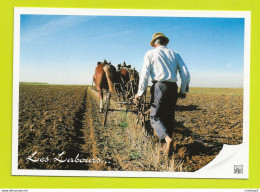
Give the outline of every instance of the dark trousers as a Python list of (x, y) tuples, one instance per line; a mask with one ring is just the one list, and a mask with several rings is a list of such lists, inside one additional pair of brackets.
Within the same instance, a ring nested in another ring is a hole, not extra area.
[(154, 82), (152, 86), (150, 91), (151, 93), (151, 102), (150, 119), (152, 128), (155, 130), (160, 139), (164, 139), (167, 135), (170, 136), (172, 135), (174, 127), (175, 110), (177, 99), (178, 87), (176, 83), (162, 82)]

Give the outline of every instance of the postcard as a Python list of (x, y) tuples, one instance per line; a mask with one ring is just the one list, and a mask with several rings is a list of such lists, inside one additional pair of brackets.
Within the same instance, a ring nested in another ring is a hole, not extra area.
[(16, 7), (14, 13), (13, 98), (12, 175), (67, 176), (130, 177), (210, 178), (223, 178), (248, 179), (249, 160), (249, 114), (250, 48), (250, 29), (251, 13), (246, 11), (194, 11), (160, 10), (40, 8), (24, 8)]

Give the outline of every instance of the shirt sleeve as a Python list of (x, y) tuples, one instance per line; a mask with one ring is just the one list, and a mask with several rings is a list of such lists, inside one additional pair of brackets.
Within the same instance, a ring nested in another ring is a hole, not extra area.
[(147, 52), (144, 58), (144, 62), (141, 75), (140, 77), (139, 86), (137, 94), (138, 96), (142, 96), (147, 87), (148, 83), (148, 80), (150, 75), (151, 63), (148, 55)]
[(177, 53), (178, 61), (178, 69), (181, 80), (181, 85), (180, 92), (182, 93), (189, 92), (189, 91), (190, 75), (188, 70), (180, 55), (178, 54)]

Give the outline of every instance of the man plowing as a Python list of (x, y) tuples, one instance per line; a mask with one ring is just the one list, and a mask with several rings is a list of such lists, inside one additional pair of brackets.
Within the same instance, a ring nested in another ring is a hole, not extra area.
[[(145, 54), (143, 67), (139, 83), (138, 91), (135, 96), (135, 100), (139, 100), (147, 88), (148, 82), (149, 77), (151, 77), (153, 84), (150, 91), (151, 93), (151, 99), (150, 120), (152, 128), (154, 129), (161, 140), (165, 140), (166, 146), (165, 153), (168, 154), (172, 143), (172, 135), (174, 126), (175, 110), (176, 103), (178, 98), (186, 98), (186, 92), (189, 92), (189, 88), (190, 76), (187, 68), (179, 54), (166, 47), (169, 41), (169, 39), (162, 33), (155, 33), (150, 43), (154, 49), (150, 50)], [(177, 77), (177, 73), (178, 71), (181, 79), (181, 86), (178, 94)]]

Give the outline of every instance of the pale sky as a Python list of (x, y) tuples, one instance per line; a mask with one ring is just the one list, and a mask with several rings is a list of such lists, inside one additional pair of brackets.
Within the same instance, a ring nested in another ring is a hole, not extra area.
[(167, 47), (172, 49), (180, 54), (188, 68), (191, 75), (191, 87), (243, 87), (244, 43), (244, 19), (240, 18), (218, 18), (166, 17), (142, 17), (120, 16), (81, 16), (37, 15), (21, 15), (20, 50), (20, 81), (25, 82), (42, 82), (54, 84), (91, 84), (94, 72), (97, 62), (105, 59), (115, 65), (125, 62), (141, 72), (144, 54), (152, 48), (149, 43), (154, 33), (159, 32), (163, 32), (170, 40)]

